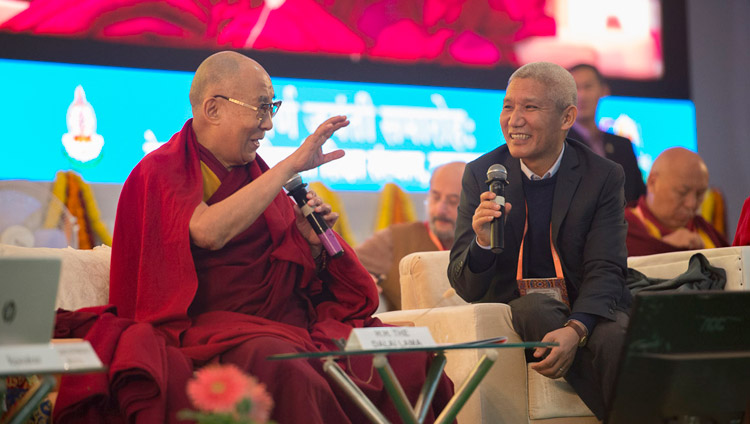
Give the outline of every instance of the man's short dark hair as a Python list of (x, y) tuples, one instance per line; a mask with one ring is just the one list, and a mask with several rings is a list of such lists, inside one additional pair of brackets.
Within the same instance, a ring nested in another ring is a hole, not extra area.
[(607, 85), (607, 81), (600, 72), (595, 66), (587, 63), (579, 63), (569, 68), (569, 72), (573, 73), (574, 71), (581, 70), (589, 70), (594, 73), (599, 83), (603, 85)]

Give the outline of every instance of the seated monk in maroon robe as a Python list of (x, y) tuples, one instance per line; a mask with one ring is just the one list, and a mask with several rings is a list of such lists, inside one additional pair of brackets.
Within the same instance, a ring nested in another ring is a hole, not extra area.
[(701, 158), (695, 153), (683, 148), (676, 147), (668, 149), (661, 153), (654, 162), (647, 180), (647, 194), (640, 197), (637, 206), (626, 209), (625, 217), (628, 223), (628, 230), (626, 242), (629, 256), (638, 256), (684, 250), (690, 250), (728, 246), (726, 239), (705, 220), (696, 214), (708, 187), (709, 177), (707, 167)]
[[(377, 307), (377, 289), (351, 248), (338, 238), (346, 253), (339, 258), (327, 258), (313, 230), (281, 187), (292, 175), (344, 156), (340, 150), (323, 155), (320, 147), (336, 130), (349, 124), (343, 115), (328, 119), (290, 156), (270, 169), (256, 153), (260, 140), (272, 127), (274, 93), (270, 78), (260, 65), (240, 54), (222, 51), (206, 59), (196, 71), (190, 94), (194, 117), (168, 143), (147, 156), (135, 168), (124, 185), (118, 207), (111, 261), (110, 306), (58, 315), (57, 336), (86, 336), (109, 369), (107, 373), (64, 377), (54, 413), (56, 422), (122, 422), (153, 423), (176, 422), (175, 412), (189, 407), (184, 388), (194, 369), (213, 362), (235, 364), (265, 383), (276, 405), (271, 417), (281, 424), (308, 423), (362, 423), (368, 420), (352, 401), (326, 379), (320, 360), (267, 361), (271, 354), (337, 349), (332, 339), (346, 338), (353, 327), (383, 325), (371, 315)], [(390, 420), (400, 420), (369, 358), (355, 357), (339, 363), (357, 385)], [(412, 403), (417, 399), (430, 362), (427, 354), (392, 354), (390, 361)], [(453, 391), (449, 379), (442, 378), (430, 415), (443, 407)], [(311, 191), (308, 202), (331, 226), (338, 216)]]

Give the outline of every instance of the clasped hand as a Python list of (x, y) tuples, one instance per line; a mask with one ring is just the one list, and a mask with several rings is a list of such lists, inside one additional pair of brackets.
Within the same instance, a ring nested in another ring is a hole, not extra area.
[(676, 247), (691, 250), (701, 249), (705, 247), (700, 235), (685, 228), (680, 228), (667, 235), (662, 237), (662, 241)]
[[(544, 342), (557, 342), (560, 346), (550, 347), (541, 347), (535, 348), (533, 356), (537, 358), (545, 357), (542, 361), (531, 364), (531, 368), (545, 376), (554, 379), (563, 377), (567, 372), (572, 364), (576, 354), (578, 345), (579, 337), (575, 330), (570, 327), (563, 327), (547, 333), (541, 341)], [(548, 356), (544, 357), (545, 353)]]
[[(297, 228), (310, 245), (314, 257), (317, 257), (320, 252), (322, 242), (298, 206), (294, 205)], [(307, 205), (311, 207), (316, 212), (321, 216), (330, 229), (333, 227), (339, 216), (338, 212), (333, 212), (331, 206), (323, 201), (313, 190), (307, 192)]]
[[(476, 209), (472, 219), (472, 227), (477, 237), (477, 242), (483, 246), (490, 246), (490, 224), (493, 219), (502, 216), (500, 209), (500, 205), (495, 202), (496, 194), (490, 191), (486, 191), (479, 196), (481, 201)], [(505, 202), (505, 214), (509, 213), (513, 206), (509, 202)]]

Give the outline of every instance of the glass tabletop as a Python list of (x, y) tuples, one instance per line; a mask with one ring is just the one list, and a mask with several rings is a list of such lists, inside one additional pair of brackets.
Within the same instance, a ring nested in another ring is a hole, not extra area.
[(542, 342), (499, 343), (493, 342), (485, 343), (468, 342), (464, 343), (456, 343), (431, 346), (427, 346), (408, 348), (388, 348), (378, 349), (326, 351), (278, 354), (267, 357), (268, 360), (282, 360), (306, 358), (323, 358), (330, 357), (334, 358), (361, 355), (384, 354), (392, 354), (422, 352), (438, 352), (450, 350), (475, 349), (533, 348), (542, 347), (553, 347), (558, 346), (558, 343)]

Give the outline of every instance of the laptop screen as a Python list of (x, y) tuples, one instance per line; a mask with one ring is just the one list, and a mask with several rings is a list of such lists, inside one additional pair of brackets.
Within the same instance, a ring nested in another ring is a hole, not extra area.
[(61, 260), (56, 258), (1, 257), (0, 265), (0, 345), (16, 345), (49, 343), (53, 333), (55, 308), (55, 304), (60, 276)]
[(621, 360), (609, 422), (614, 424), (621, 423), (740, 423), (744, 412), (750, 404), (750, 292), (724, 291), (703, 291), (690, 293), (682, 292), (643, 293), (636, 296)]

